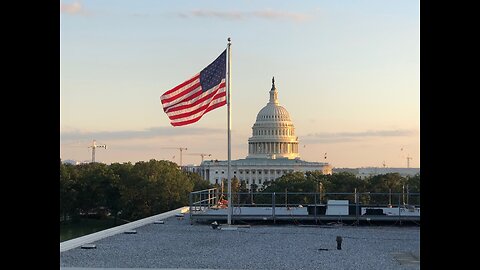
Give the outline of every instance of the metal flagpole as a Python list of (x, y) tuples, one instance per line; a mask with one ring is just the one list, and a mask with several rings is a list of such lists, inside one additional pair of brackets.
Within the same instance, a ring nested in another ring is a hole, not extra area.
[(228, 207), (227, 211), (228, 211), (227, 219), (228, 225), (231, 225), (232, 211), (232, 196), (231, 191), (232, 193), (231, 184), (231, 109), (230, 102), (231, 104), (230, 93), (230, 68), (231, 50), (230, 45), (231, 47), (231, 39), (230, 37), (226, 40), (228, 41), (227, 50), (228, 59), (227, 66), (227, 112), (228, 124), (227, 122), (228, 128), (228, 157), (227, 166), (228, 188)]

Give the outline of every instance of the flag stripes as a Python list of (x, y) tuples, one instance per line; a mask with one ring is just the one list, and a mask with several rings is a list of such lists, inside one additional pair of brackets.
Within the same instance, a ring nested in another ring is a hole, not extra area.
[(160, 98), (164, 111), (170, 119), (173, 126), (181, 126), (191, 124), (197, 122), (206, 113), (221, 106), (226, 105), (226, 73), (225, 69), (226, 55), (225, 50), (215, 61), (191, 78), (164, 93)]

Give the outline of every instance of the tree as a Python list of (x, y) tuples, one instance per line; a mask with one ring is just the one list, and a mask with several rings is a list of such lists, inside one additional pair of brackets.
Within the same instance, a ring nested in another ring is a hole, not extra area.
[[(132, 205), (128, 205), (126, 198), (130, 198), (131, 192), (126, 190), (130, 187), (131, 173), (133, 166), (132, 162), (127, 162), (123, 163), (113, 163), (109, 166), (113, 173), (118, 177), (111, 189), (109, 194), (107, 194), (112, 204), (110, 207), (112, 212), (114, 216), (114, 224), (116, 224), (118, 216), (121, 212), (123, 214), (122, 217), (126, 218), (130, 218), (126, 213), (135, 211)], [(130, 209), (124, 212), (124, 208)]]
[(191, 181), (193, 184), (193, 191), (198, 191), (208, 189), (213, 187), (213, 185), (211, 185), (209, 181), (203, 179), (198, 173), (190, 172), (185, 172), (186, 175), (190, 182)]
[(416, 173), (413, 177), (407, 177), (406, 182), (407, 186), (408, 185), (410, 193), (411, 192), (415, 192), (419, 193), (420, 191), (420, 173)]
[(109, 166), (113, 173), (119, 177), (119, 179), (125, 179), (130, 176), (133, 166), (131, 162), (127, 162), (123, 163), (113, 163)]
[(76, 210), (78, 192), (75, 187), (76, 175), (75, 166), (68, 164), (62, 164), (60, 161), (60, 214), (65, 222), (69, 217), (72, 218), (76, 217), (78, 213), (77, 208)]
[[(287, 204), (290, 202), (294, 204), (301, 204), (312, 203), (314, 197), (304, 194), (286, 194), (293, 192), (306, 193), (315, 192), (317, 187), (317, 182), (312, 178), (306, 178), (304, 172), (292, 172), (284, 175), (272, 182), (268, 182), (268, 186), (263, 189), (263, 192), (271, 193), (275, 192), (276, 194), (275, 200), (279, 203), (281, 202)], [(266, 201), (271, 200), (271, 198), (267, 198), (262, 195), (262, 201)]]
[[(338, 173), (335, 173), (331, 175), (326, 176), (328, 181), (325, 181), (325, 191), (329, 193), (354, 193), (355, 189), (359, 192), (364, 192), (366, 188), (366, 182), (361, 179), (356, 177), (353, 173), (347, 172), (342, 172)], [(338, 199), (347, 200), (351, 202), (355, 202), (355, 195), (353, 194), (343, 195), (345, 194), (332, 194), (326, 196), (324, 200), (333, 199), (340, 200)]]
[[(138, 175), (134, 172), (134, 166), (130, 166), (123, 164), (126, 168), (117, 167), (115, 171), (123, 171), (124, 173), (120, 178), (119, 185), (119, 189), (121, 197), (121, 202), (122, 206), (121, 215), (123, 219), (131, 220), (135, 220), (146, 216), (148, 211), (145, 209), (146, 203), (145, 192), (145, 188), (149, 184), (145, 178)], [(137, 166), (138, 162), (134, 165)]]
[(406, 180), (406, 184), (408, 188), (409, 195), (408, 199), (408, 203), (414, 205), (420, 205), (420, 198), (419, 194), (417, 195), (410, 195), (410, 193), (420, 193), (420, 173), (418, 173), (412, 177), (407, 177)]
[(118, 175), (115, 175), (108, 165), (100, 163), (90, 163), (75, 166), (76, 170), (78, 171), (77, 182), (76, 186), (79, 192), (77, 197), (78, 207), (82, 213), (87, 214), (91, 212), (99, 214), (101, 210), (106, 210), (106, 213), (110, 212), (112, 208), (119, 209), (119, 204), (118, 179), (119, 179)]
[[(390, 191), (393, 193), (400, 193), (403, 191), (402, 187), (406, 184), (406, 179), (401, 176), (397, 173), (389, 173), (385, 174), (377, 175), (370, 177), (367, 181), (367, 191), (374, 193), (389, 193)], [(397, 194), (392, 196), (388, 195), (372, 194), (370, 199), (370, 203), (379, 204), (388, 204), (391, 200), (393, 205), (398, 202), (402, 195)]]
[(124, 203), (124, 211), (125, 215), (132, 219), (137, 219), (156, 214), (180, 207), (188, 204), (188, 195), (193, 190), (194, 184), (194, 180), (190, 179), (188, 174), (180, 170), (176, 164), (169, 161), (163, 160), (159, 161), (152, 159), (147, 162), (138, 162), (134, 165), (128, 178), (124, 180), (122, 191), (122, 196)]

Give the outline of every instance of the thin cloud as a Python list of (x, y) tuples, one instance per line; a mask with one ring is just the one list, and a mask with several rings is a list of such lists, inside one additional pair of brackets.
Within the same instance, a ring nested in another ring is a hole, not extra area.
[[(221, 11), (201, 10), (195, 10), (190, 12), (190, 15), (194, 17), (214, 17), (223, 19), (227, 19), (240, 20), (245, 19), (248, 15), (247, 13), (241, 12), (235, 12)], [(184, 17), (188, 17), (188, 13), (187, 15)]]
[(79, 1), (75, 1), (72, 3), (67, 4), (61, 3), (60, 5), (61, 13), (66, 13), (72, 15), (86, 15), (87, 13), (87, 12), (83, 6)]
[(156, 137), (172, 136), (179, 135), (177, 136), (186, 135), (190, 136), (195, 135), (209, 135), (216, 134), (224, 132), (224, 129), (202, 128), (186, 128), (158, 127), (155, 127), (144, 130), (135, 130), (113, 131), (91, 132), (83, 132), (76, 130), (67, 131), (60, 134), (61, 140), (65, 142), (83, 140), (90, 140), (94, 139), (99, 140), (109, 140), (153, 138)]
[(242, 20), (246, 19), (257, 18), (269, 20), (287, 20), (297, 22), (302, 22), (308, 20), (312, 18), (312, 16), (308, 14), (300, 13), (277, 11), (268, 9), (267, 10), (247, 12), (245, 11), (225, 11), (203, 10), (194, 10), (187, 13), (179, 13), (178, 16), (182, 18), (198, 17), (203, 18), (216, 18), (228, 20)]
[(398, 137), (414, 135), (416, 130), (404, 130), (382, 130), (374, 131), (352, 132), (326, 133), (312, 133), (300, 138), (301, 141), (307, 143), (332, 143), (347, 142), (356, 141), (360, 140), (364, 138), (381, 137)]
[(284, 19), (291, 20), (298, 22), (306, 21), (307, 20), (311, 18), (311, 16), (306, 14), (298, 13), (285, 12), (270, 10), (267, 10), (263, 11), (253, 12), (254, 16), (261, 18), (267, 19), (280, 20)]
[(131, 13), (133, 14), (129, 14), (134, 17), (144, 18), (151, 17), (151, 15), (147, 13)]

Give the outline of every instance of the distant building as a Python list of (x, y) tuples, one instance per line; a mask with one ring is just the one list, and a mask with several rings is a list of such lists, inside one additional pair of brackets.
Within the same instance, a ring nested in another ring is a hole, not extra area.
[(62, 163), (65, 164), (77, 165), (90, 163), (90, 161), (80, 161), (68, 159), (67, 160), (63, 160)]
[[(295, 129), (288, 112), (285, 108), (279, 105), (278, 96), (278, 92), (275, 86), (274, 78), (272, 81), (272, 87), (269, 93), (270, 97), (269, 101), (266, 106), (261, 109), (257, 115), (256, 121), (252, 128), (252, 136), (248, 140), (248, 155), (245, 159), (231, 160), (231, 168), (232, 178), (235, 177), (246, 184), (249, 189), (253, 185), (261, 186), (266, 181), (272, 181), (287, 173), (294, 172), (320, 171), (325, 174), (332, 174), (332, 166), (324, 162), (310, 162), (301, 160), (299, 156), (298, 145), (298, 138), (295, 133)], [(200, 166), (189, 166), (187, 170), (197, 172), (206, 180), (213, 184), (219, 184), (222, 179), (227, 179), (227, 161), (208, 160), (202, 162)]]
[(420, 172), (420, 168), (399, 168), (377, 167), (363, 167), (361, 168), (333, 168), (333, 173), (344, 172), (349, 172), (354, 174), (358, 177), (363, 179), (368, 177), (378, 175), (390, 173), (398, 173), (403, 177), (407, 177), (407, 176), (411, 177), (415, 175)]

